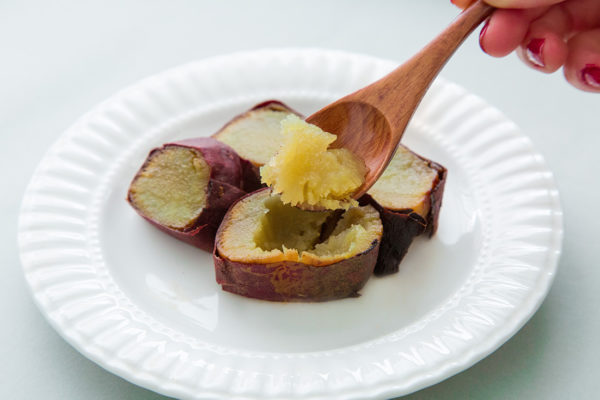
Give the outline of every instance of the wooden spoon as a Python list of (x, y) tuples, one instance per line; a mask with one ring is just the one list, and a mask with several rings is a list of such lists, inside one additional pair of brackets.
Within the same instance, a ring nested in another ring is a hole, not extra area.
[(431, 83), (453, 53), (472, 31), (493, 12), (494, 8), (481, 1), (477, 1), (464, 11), (443, 31), (419, 52), (402, 65), (381, 79), (327, 106), (308, 117), (306, 121), (316, 125), (327, 132), (336, 134), (337, 138), (332, 147), (348, 149), (364, 161), (369, 170), (364, 183), (352, 197), (358, 199), (376, 182), (387, 166), (393, 156), (408, 123)]

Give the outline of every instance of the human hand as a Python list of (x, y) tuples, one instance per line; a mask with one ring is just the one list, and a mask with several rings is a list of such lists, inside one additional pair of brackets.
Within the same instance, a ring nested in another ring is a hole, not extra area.
[[(562, 67), (567, 81), (577, 88), (589, 92), (600, 92), (600, 0), (486, 0), (487, 3), (498, 8), (483, 27), (480, 34), (480, 45), (484, 52), (495, 57), (503, 57), (515, 50), (520, 58), (528, 65), (542, 72), (551, 73)], [(465, 8), (475, 0), (450, 0), (457, 6)]]

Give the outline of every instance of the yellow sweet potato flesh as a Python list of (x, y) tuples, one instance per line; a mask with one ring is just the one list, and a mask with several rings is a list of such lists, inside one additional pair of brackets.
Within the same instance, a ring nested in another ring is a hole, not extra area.
[(254, 165), (264, 165), (275, 155), (281, 144), (281, 121), (287, 117), (290, 113), (289, 111), (269, 110), (260, 109), (250, 111), (242, 118), (233, 121), (217, 134), (216, 139), (232, 147), (241, 157), (251, 161)]
[(323, 131), (315, 125), (308, 124), (294, 115), (290, 115), (281, 122), (282, 134), (282, 146), (274, 157), (261, 170), (262, 181), (273, 188), (274, 192), (281, 195), (281, 199), (284, 203), (304, 208), (339, 209), (347, 209), (352, 206), (356, 206), (357, 202), (351, 198), (353, 193), (364, 183), (366, 168), (363, 162), (346, 149), (328, 149), (329, 145), (335, 141), (336, 136)]
[(199, 153), (192, 149), (180, 147), (169, 147), (154, 153), (136, 177), (130, 188), (130, 197), (133, 204), (146, 215), (162, 225), (177, 229), (186, 228), (188, 224), (199, 216), (206, 204), (206, 189), (210, 176), (210, 168)]
[(397, 151), (392, 160), (382, 175), (374, 185), (369, 189), (368, 193), (384, 208), (392, 210), (411, 209), (420, 215), (425, 218), (429, 212), (430, 202), (427, 201), (432, 188), (435, 182), (438, 178), (438, 171), (430, 166), (427, 161), (419, 157), (403, 146), (399, 146)]
[(322, 228), (332, 211), (315, 212), (302, 210), (283, 203), (278, 195), (270, 196), (270, 189), (254, 194), (244, 199), (231, 209), (232, 216), (225, 219), (221, 228), (222, 236), (219, 240), (220, 254), (230, 260), (248, 263), (268, 263), (284, 261), (295, 261), (316, 266), (327, 265), (352, 257), (369, 249), (375, 240), (381, 240), (382, 227), (378, 212), (372, 206), (354, 207), (346, 211), (329, 237), (322, 240), (321, 236)]

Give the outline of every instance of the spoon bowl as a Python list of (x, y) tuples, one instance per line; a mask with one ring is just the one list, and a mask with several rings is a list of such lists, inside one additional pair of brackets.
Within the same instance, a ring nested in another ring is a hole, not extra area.
[[(365, 178), (365, 182), (358, 190), (354, 197), (358, 199), (379, 178), (387, 166), (393, 154), (389, 155), (389, 149), (393, 147), (394, 152), (398, 144), (393, 133), (392, 125), (386, 116), (376, 107), (368, 102), (356, 101), (341, 101), (332, 104), (319, 112), (309, 117), (307, 121), (318, 126), (325, 131), (336, 135), (337, 139), (331, 146), (335, 148), (346, 148), (362, 159), (368, 169)], [(373, 182), (367, 187), (368, 182)]]

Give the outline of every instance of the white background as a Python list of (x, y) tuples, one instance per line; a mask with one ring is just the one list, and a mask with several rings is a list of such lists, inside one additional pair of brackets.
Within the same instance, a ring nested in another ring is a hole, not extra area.
[[(16, 243), (16, 229), (20, 200), (33, 170), (48, 148), (71, 123), (90, 108), (123, 87), (149, 75), (186, 62), (224, 53), (268, 47), (321, 47), (351, 51), (401, 61), (417, 51), (458, 13), (447, 0), (398, 1), (328, 1), (320, 0), (286, 1), (112, 0), (102, 1), (80, 0), (29, 1), (3, 0), (0, 4), (0, 169), (2, 176), (0, 203), (0, 399), (160, 399), (164, 397), (133, 385), (95, 365), (67, 344), (46, 322), (33, 303), (22, 276)], [(548, 298), (527, 325), (499, 350), (463, 373), (412, 395), (408, 399), (593, 399), (600, 393), (600, 268), (596, 259), (600, 222), (597, 153), (600, 146), (600, 94), (581, 93), (566, 84), (561, 73), (546, 76), (525, 68), (514, 55), (498, 60), (482, 54), (474, 34), (457, 53), (441, 74), (496, 106), (518, 124), (544, 156), (558, 183), (565, 215), (565, 242), (558, 272)]]

